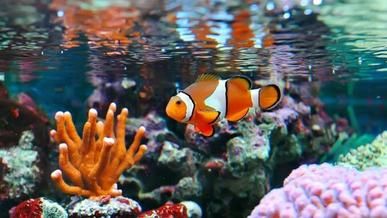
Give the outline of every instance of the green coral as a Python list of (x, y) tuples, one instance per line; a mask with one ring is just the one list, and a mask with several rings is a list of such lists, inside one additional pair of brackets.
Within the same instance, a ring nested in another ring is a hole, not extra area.
[(333, 163), (337, 162), (339, 157), (348, 153), (348, 152), (357, 148), (360, 146), (370, 143), (375, 139), (375, 136), (370, 134), (363, 134), (359, 135), (355, 133), (349, 136), (346, 132), (340, 132), (336, 141), (328, 152), (324, 155), (322, 157), (320, 160), (321, 163), (326, 162)]
[(38, 166), (39, 159), (38, 152), (34, 148), (32, 142), (34, 139), (34, 134), (30, 131), (24, 131), (21, 136), (17, 145), (8, 149), (0, 149), (0, 158), (7, 166), (8, 170), (3, 179), (7, 183), (8, 193), (9, 197), (13, 199), (21, 197), (23, 195), (28, 195), (34, 192), (37, 181), (39, 181), (40, 173)]
[(377, 137), (372, 143), (364, 145), (352, 150), (348, 153), (344, 155), (339, 156), (337, 164), (339, 165), (350, 166), (354, 167), (360, 170), (364, 170), (371, 167), (387, 167), (387, 131), (385, 131)]
[(43, 198), (42, 201), (42, 217), (45, 218), (67, 218), (68, 216), (68, 215), (65, 209), (57, 203), (47, 199)]
[(191, 200), (200, 198), (203, 192), (203, 188), (197, 177), (185, 177), (181, 179), (180, 180), (176, 186), (173, 195), (173, 197), (180, 200), (185, 199), (185, 200), (189, 199)]

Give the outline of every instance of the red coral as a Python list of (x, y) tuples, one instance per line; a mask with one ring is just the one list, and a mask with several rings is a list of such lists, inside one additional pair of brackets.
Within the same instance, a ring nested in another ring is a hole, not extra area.
[(42, 216), (42, 202), (41, 198), (36, 198), (38, 199), (31, 199), (23, 202), (18, 205), (10, 210), (10, 218), (41, 218)]
[(21, 97), (21, 103), (15, 101), (11, 99), (3, 98), (0, 98), (0, 138), (3, 140), (0, 140), (0, 147), (7, 147), (17, 145), (19, 139), (23, 131), (28, 130), (32, 130), (35, 136), (36, 144), (43, 145), (47, 145), (49, 141), (48, 131), (47, 127), (48, 127), (49, 122), (46, 116), (41, 113), (37, 108), (33, 108), (35, 104), (33, 102), (31, 98), (25, 95)]
[(0, 159), (0, 201), (4, 200), (8, 198), (8, 188), (7, 184), (4, 180), (4, 175), (9, 172), (9, 169), (7, 165), (6, 161), (1, 158)]
[(151, 218), (155, 217), (162, 218), (186, 218), (188, 217), (187, 210), (186, 206), (182, 204), (174, 204), (170, 202), (167, 202), (167, 203), (160, 207), (156, 209), (144, 212), (139, 215), (138, 218)]
[(213, 170), (218, 172), (222, 170), (223, 169), (225, 164), (223, 160), (221, 159), (213, 159), (208, 161), (204, 164), (204, 168), (209, 171), (212, 171)]

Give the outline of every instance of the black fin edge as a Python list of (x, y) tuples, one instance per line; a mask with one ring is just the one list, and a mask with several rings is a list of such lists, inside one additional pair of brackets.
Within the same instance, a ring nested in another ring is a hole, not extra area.
[(204, 137), (208, 138), (214, 136), (215, 132), (215, 128), (211, 125), (212, 130), (212, 134), (208, 136), (206, 136), (202, 134), (200, 134)]
[(229, 121), (232, 122), (237, 122), (244, 118), (245, 116), (246, 118), (246, 116), (249, 112), (250, 108), (248, 108), (245, 114), (239, 119), (235, 121)]
[(215, 119), (208, 124), (212, 125), (217, 121), (220, 116), (220, 112), (219, 111), (215, 111), (218, 113)]
[(249, 84), (249, 89), (251, 89), (253, 85), (253, 84), (250, 78), (244, 75), (236, 75), (234, 76), (233, 76), (229, 79), (237, 78), (241, 78), (247, 80)]

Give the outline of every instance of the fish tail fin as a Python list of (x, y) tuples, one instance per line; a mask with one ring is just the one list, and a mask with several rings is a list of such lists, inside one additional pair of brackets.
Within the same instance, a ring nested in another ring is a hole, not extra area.
[(253, 103), (254, 108), (264, 110), (262, 111), (270, 110), (277, 106), (280, 101), (282, 97), (282, 94), (280, 89), (277, 85), (271, 84), (272, 85), (267, 85), (257, 89), (250, 90), (252, 103)]

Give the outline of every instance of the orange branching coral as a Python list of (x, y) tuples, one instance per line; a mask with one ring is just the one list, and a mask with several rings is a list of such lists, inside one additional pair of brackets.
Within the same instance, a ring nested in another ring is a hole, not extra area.
[[(125, 123), (128, 115), (128, 111), (125, 107), (117, 117), (117, 124), (114, 132), (114, 114), (116, 111), (116, 106), (113, 102), (109, 107), (105, 121), (97, 121), (97, 112), (94, 108), (89, 110), (88, 119), (84, 125), (82, 139), (77, 133), (70, 112), (57, 112), (55, 117), (57, 124), (57, 130), (52, 130), (51, 135), (57, 143), (61, 143), (59, 146), (59, 165), (61, 170), (56, 170), (50, 175), (53, 181), (64, 193), (88, 197), (106, 195), (116, 196), (121, 194), (121, 190), (117, 189), (116, 182), (123, 171), (131, 167), (141, 159), (148, 147), (139, 144), (145, 132), (145, 128), (141, 126), (138, 130), (131, 145), (126, 150), (125, 141)], [(62, 175), (62, 171), (67, 177), (73, 185), (70, 185), (65, 182)]]

